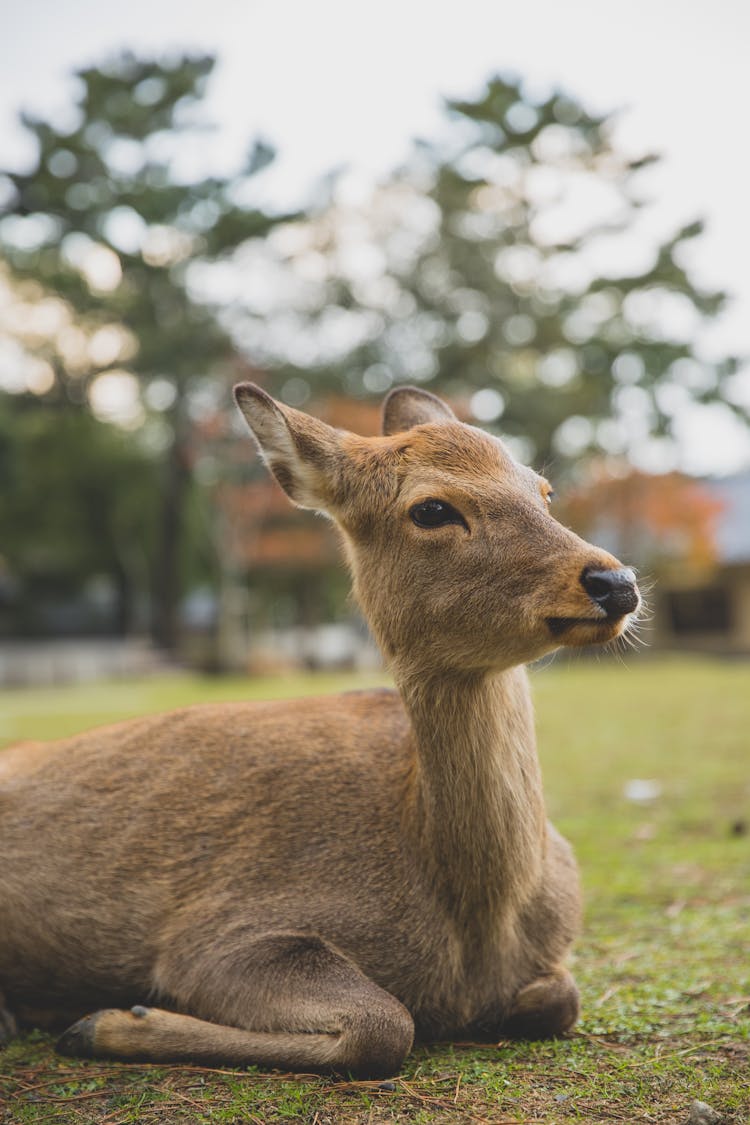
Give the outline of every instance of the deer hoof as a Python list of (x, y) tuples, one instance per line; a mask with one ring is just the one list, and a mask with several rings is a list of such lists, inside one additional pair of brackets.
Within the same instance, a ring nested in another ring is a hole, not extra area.
[(56, 1049), (59, 1053), (70, 1057), (91, 1058), (95, 1057), (95, 1027), (101, 1013), (95, 1013), (79, 1020), (68, 1028), (56, 1042)]
[(508, 1020), (504, 1028), (505, 1033), (514, 1037), (529, 1039), (551, 1038), (564, 1034), (575, 1024), (579, 1013), (579, 993), (572, 976), (565, 969), (548, 976), (538, 978), (520, 991), (516, 997)]

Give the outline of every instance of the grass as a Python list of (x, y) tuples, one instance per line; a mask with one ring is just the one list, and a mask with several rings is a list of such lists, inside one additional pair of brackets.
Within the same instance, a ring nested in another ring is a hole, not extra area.
[[(679, 659), (650, 659), (630, 663), (561, 662), (533, 672), (540, 746), (550, 815), (576, 846), (587, 895), (586, 928), (576, 947), (573, 969), (582, 991), (583, 1017), (573, 1036), (549, 1044), (505, 1043), (488, 1050), (460, 1044), (416, 1050), (392, 1084), (334, 1082), (326, 1079), (195, 1067), (154, 1067), (65, 1060), (54, 1055), (49, 1037), (37, 1031), (15, 1041), (0, 1056), (0, 1122), (127, 1125), (186, 1122), (223, 1125), (294, 1121), (315, 1125), (377, 1125), (382, 1122), (572, 1125), (578, 1123), (638, 1122), (674, 1125), (684, 1122), (694, 1099), (710, 1103), (732, 1125), (746, 1122), (750, 1113), (750, 774), (748, 763), (750, 701), (748, 665)], [(307, 677), (248, 682), (175, 677), (127, 684), (4, 693), (0, 698), (0, 740), (59, 736), (100, 722), (203, 700), (291, 695), (361, 685), (340, 677)], [(625, 787), (636, 778), (653, 782), (651, 800), (630, 800)]]

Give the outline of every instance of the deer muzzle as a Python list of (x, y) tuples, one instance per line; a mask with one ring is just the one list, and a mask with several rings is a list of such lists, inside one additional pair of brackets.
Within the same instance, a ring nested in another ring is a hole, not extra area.
[(565, 644), (601, 643), (618, 635), (622, 630), (625, 618), (640, 608), (641, 600), (634, 571), (626, 566), (609, 568), (588, 566), (580, 574), (579, 582), (589, 600), (591, 611), (568, 616), (553, 616), (546, 619), (547, 626), (554, 637), (564, 639)]
[(585, 568), (581, 575), (581, 584), (589, 597), (600, 609), (604, 610), (609, 621), (615, 621), (637, 610), (640, 604), (640, 597), (634, 571), (626, 566), (615, 569), (603, 569)]

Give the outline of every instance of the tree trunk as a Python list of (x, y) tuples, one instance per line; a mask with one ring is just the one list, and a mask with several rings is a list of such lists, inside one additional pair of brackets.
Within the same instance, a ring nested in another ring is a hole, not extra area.
[(165, 469), (161, 519), (155, 564), (152, 616), (152, 636), (155, 644), (172, 655), (176, 652), (179, 641), (179, 609), (182, 596), (181, 549), (183, 545), (185, 509), (191, 477), (188, 454), (187, 429), (183, 406), (179, 402), (173, 416), (174, 438), (167, 454)]
[(133, 624), (134, 601), (133, 596), (133, 587), (129, 574), (119, 558), (114, 558), (112, 576), (115, 584), (116, 596), (114, 625), (117, 635), (122, 637), (126, 636), (131, 632)]

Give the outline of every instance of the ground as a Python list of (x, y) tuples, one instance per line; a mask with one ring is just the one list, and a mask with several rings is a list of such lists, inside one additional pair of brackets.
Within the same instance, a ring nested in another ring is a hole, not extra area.
[[(749, 665), (682, 659), (633, 659), (625, 664), (610, 660), (559, 662), (532, 671), (547, 800), (552, 818), (574, 844), (583, 873), (587, 904), (584, 934), (576, 946), (573, 969), (582, 990), (583, 1018), (573, 1034), (550, 1044), (501, 1043), (489, 1049), (460, 1044), (417, 1050), (391, 1083), (349, 1083), (317, 1078), (193, 1067), (152, 1067), (67, 1060), (54, 1055), (50, 1038), (34, 1031), (0, 1053), (0, 1123), (147, 1124), (178, 1122), (235, 1125), (296, 1121), (314, 1125), (377, 1125), (382, 1122), (570, 1125), (619, 1122), (682, 1125), (696, 1099), (710, 1104), (726, 1123), (745, 1124), (750, 1113), (750, 780), (747, 751), (750, 724)], [(330, 677), (247, 682), (176, 677), (104, 688), (6, 692), (0, 698), (0, 741), (60, 735), (111, 719), (206, 699), (264, 697), (356, 686), (351, 679)]]

